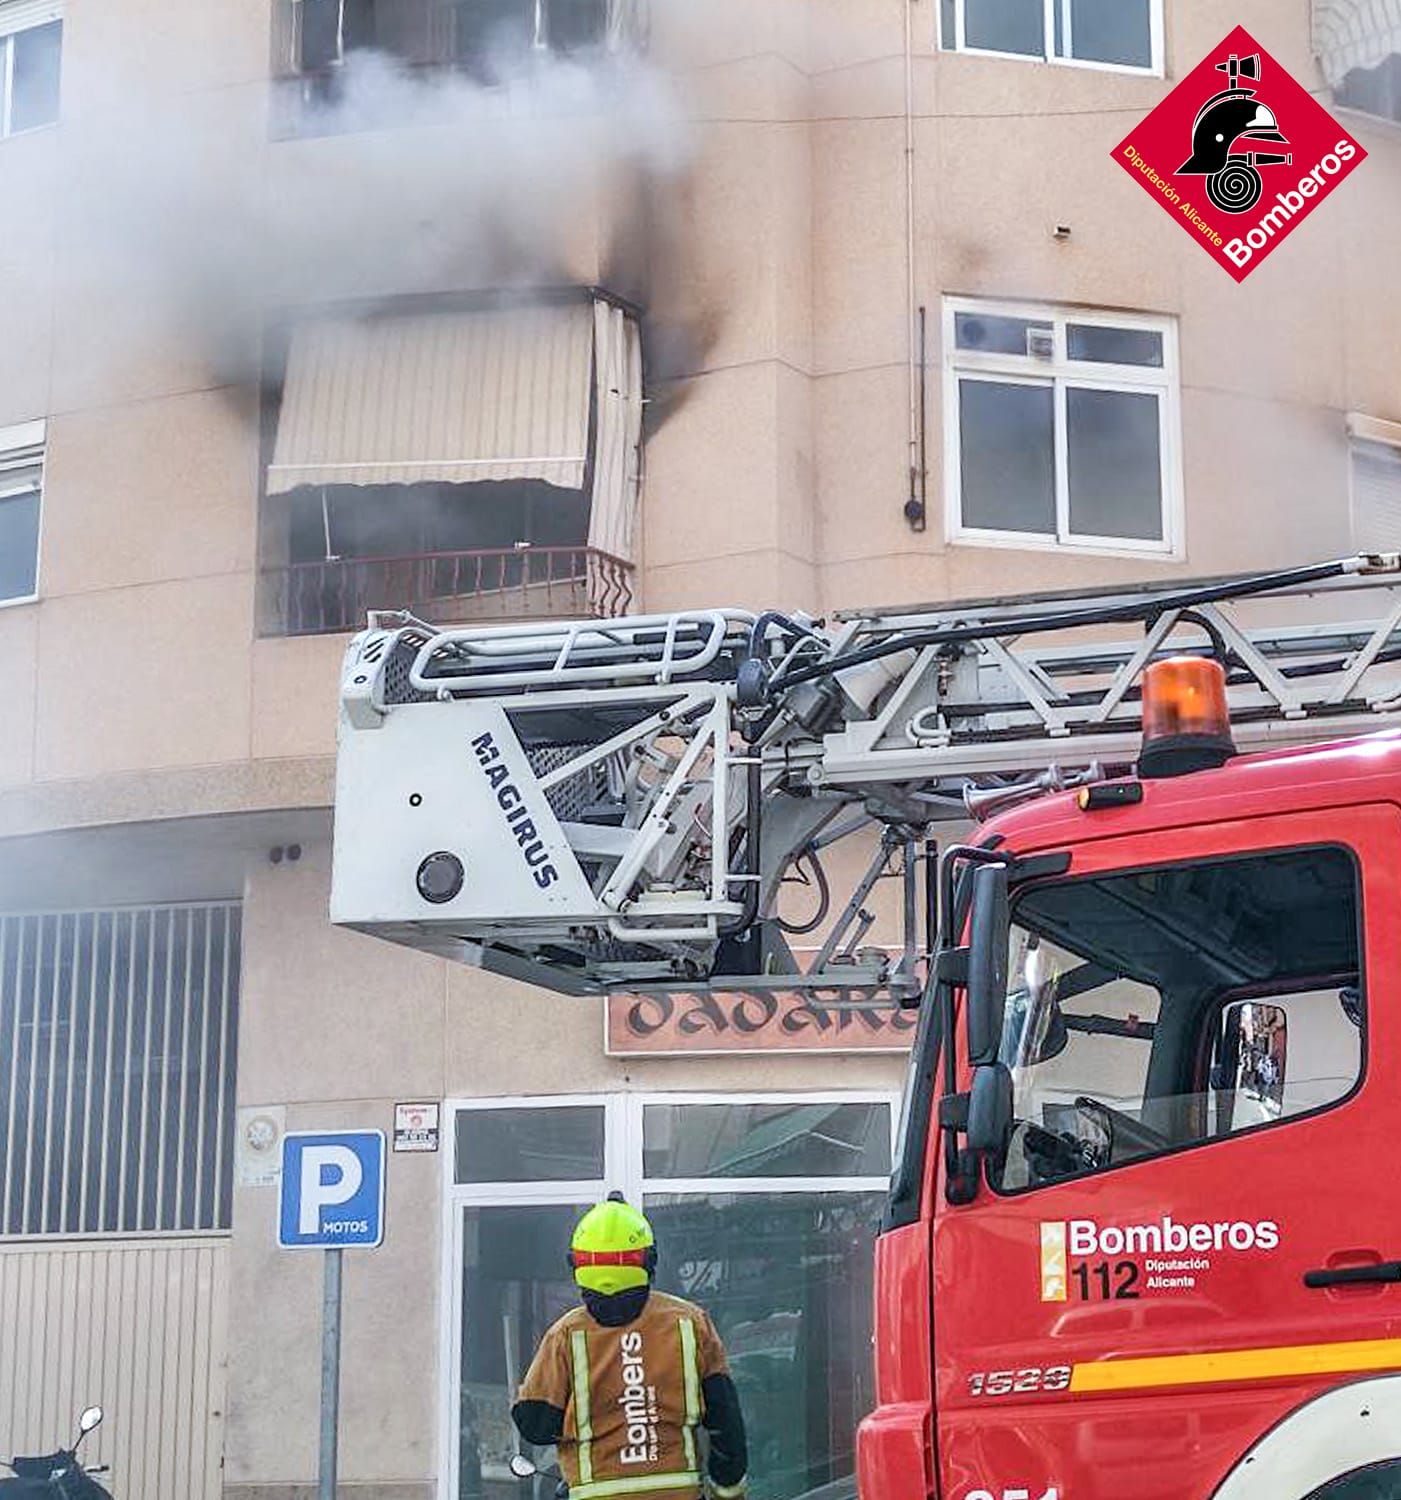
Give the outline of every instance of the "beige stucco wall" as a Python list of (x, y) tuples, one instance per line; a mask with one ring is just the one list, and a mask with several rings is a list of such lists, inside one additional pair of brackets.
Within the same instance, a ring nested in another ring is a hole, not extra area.
[[(1344, 413), (1401, 417), (1394, 353), (1401, 325), (1391, 254), (1401, 206), (1401, 137), (1354, 119), (1372, 161), (1243, 286), (1235, 285), (1106, 160), (1111, 146), (1230, 21), (1243, 20), (1310, 86), (1321, 86), (1308, 47), (1308, 0), (1255, 0), (1241, 13), (1204, 0), (1168, 5), (1168, 80), (937, 53), (931, 6), (913, 13), (913, 295), (928, 311), (929, 529), (913, 535), (900, 514), (909, 487), (904, 12), (894, 0), (795, 0), (763, 9), (663, 0), (653, 53), (674, 71), (695, 124), (695, 166), (666, 196), (667, 235), (649, 294), (656, 319), (686, 321), (697, 335), (648, 445), (640, 599), (649, 608), (714, 601), (818, 608), (1235, 569), (1344, 552), (1350, 546)], [(108, 287), (81, 208), (85, 186), (166, 118), (209, 145), (209, 173), (241, 191), (257, 182), (274, 198), (340, 172), (346, 140), (268, 140), (268, 7), (222, 0), (193, 19), (133, 0), (97, 7), (75, 0), (66, 31), (63, 124), (2, 144), (0, 174), (7, 228), (0, 258), (8, 337), (0, 343), (0, 425), (47, 415), (50, 425), (39, 604), (0, 611), (6, 714), (0, 732), (0, 833), (64, 814), (32, 789), (66, 784), (85, 806), (105, 787), (157, 768), (265, 766), (250, 807), (303, 796), (302, 760), (331, 753), (337, 640), (252, 642), (258, 448), (255, 390), (226, 382), (154, 287), (160, 265)], [(941, 297), (951, 292), (1158, 311), (1180, 318), (1185, 554), (1174, 561), (948, 545), (942, 512)], [(605, 276), (625, 237), (601, 185), (563, 257), (582, 280)], [(325, 285), (337, 294), (422, 289), (338, 281), (332, 264)], [(288, 762), (287, 798), (274, 790)]]
[[(932, 3), (912, 5), (913, 243), (906, 241), (905, 9), (900, 0), (664, 0), (656, 20), (654, 55), (676, 71), (697, 127), (694, 169), (672, 190), (650, 297), (653, 316), (697, 331), (647, 448), (640, 600), (648, 609), (713, 602), (817, 609), (1234, 569), (1340, 554), (1350, 549), (1344, 413), (1400, 419), (1401, 134), (1351, 119), (1372, 160), (1243, 286), (1235, 286), (1108, 158), (1113, 143), (1230, 27), (1241, 21), (1311, 88), (1307, 0), (1168, 0), (1168, 80), (935, 53)], [(268, 131), (269, 8), (264, 0), (69, 0), (61, 126), (0, 144), (0, 424), (49, 418), (39, 603), (0, 611), (0, 839), (57, 829), (255, 811), (276, 819), (329, 803), (340, 637), (254, 640), (259, 396), (204, 357), (147, 267), (119, 290), (103, 283), (79, 188), (141, 142), (149, 119), (179, 119), (221, 181), (275, 193), (335, 169), (345, 141), (270, 142)], [(395, 1098), (597, 1089), (894, 1087), (898, 1064), (863, 1058), (618, 1062), (603, 1057), (597, 1004), (552, 998), (328, 927), (326, 844), (312, 841), (296, 866), (248, 858), (240, 1102), (289, 1106), (289, 1126), (386, 1124)], [(947, 545), (943, 526), (940, 298), (950, 292), (1153, 311), (1179, 317), (1187, 545), (1174, 562)], [(348, 1265), (342, 1477), (400, 1499), (422, 1496), (438, 1470), (439, 1158), (392, 1158), (387, 1246)], [(246, 1500), (282, 1500), (313, 1477), (318, 1260), (275, 1251), (269, 1189), (240, 1189), (235, 1203), (227, 1485)], [(912, 253), (915, 302), (928, 308), (929, 529), (916, 537), (900, 515), (909, 486), (907, 297)], [(601, 185), (560, 260), (583, 282), (631, 259)], [(428, 283), (336, 285), (338, 294), (422, 290)], [(17, 869), (34, 845), (0, 844)]]

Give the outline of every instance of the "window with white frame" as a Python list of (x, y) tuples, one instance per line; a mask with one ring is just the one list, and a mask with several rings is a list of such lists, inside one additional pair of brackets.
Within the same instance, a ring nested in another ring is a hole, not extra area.
[(1349, 419), (1350, 444), (1349, 449), (1351, 514), (1354, 549), (1360, 552), (1401, 552), (1401, 424), (1355, 415)]
[(0, 429), (0, 604), (30, 599), (36, 596), (38, 555), (45, 446), (45, 423), (40, 421)]
[(544, 1330), (579, 1299), (564, 1259), (573, 1227), (585, 1209), (617, 1188), (651, 1217), (659, 1246), (658, 1286), (704, 1305), (724, 1339), (750, 1431), (751, 1500), (784, 1500), (851, 1480), (856, 1424), (874, 1402), (870, 1357), (872, 1246), (892, 1164), (893, 1094), (836, 1095), (626, 1095), (471, 1101), (448, 1106), (453, 1148), (448, 1156), (446, 1252), (456, 1306), (446, 1410), (457, 1500), (521, 1500), (508, 1460), (521, 1448), (508, 1414), (514, 1391)]
[(1173, 554), (1180, 545), (1179, 409), (1175, 325), (1172, 319), (947, 298), (944, 318), (946, 485), (949, 539), (999, 545), (1054, 546), (1098, 551)]
[(62, 0), (0, 0), (0, 139), (56, 123), (59, 113), (62, 37)]
[(1161, 75), (1163, 71), (1163, 0), (940, 0), (940, 41), (944, 49), (1073, 65), (1149, 72)]

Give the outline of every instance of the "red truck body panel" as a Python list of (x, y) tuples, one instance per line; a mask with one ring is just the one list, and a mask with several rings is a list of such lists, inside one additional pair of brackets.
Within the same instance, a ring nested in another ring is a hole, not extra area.
[[(1067, 878), (1257, 852), (1331, 846), (1349, 849), (1360, 873), (1362, 966), (1368, 999), (1362, 1082), (1349, 1096), (1323, 1110), (1007, 1195), (983, 1183), (971, 1204), (945, 1201), (938, 1125), (929, 1128), (920, 1219), (881, 1238), (877, 1264), (877, 1411), (862, 1427), (858, 1445), (861, 1500), (1201, 1500), (1208, 1500), (1256, 1442), (1322, 1390), (1381, 1371), (1401, 1369), (1401, 1284), (1308, 1289), (1306, 1270), (1401, 1258), (1401, 1196), (1391, 1190), (1401, 1126), (1401, 1011), (1391, 1000), (1401, 976), (1401, 736), (1388, 734), (1349, 743), (1241, 758), (1218, 770), (1145, 784), (1141, 804), (1085, 813), (1071, 795), (1053, 796), (1004, 816), (986, 828), (1017, 855), (1064, 850), (1071, 858)], [(1098, 1244), (1087, 1225), (1118, 1247), (1132, 1228), (1136, 1251), (1084, 1256), (1080, 1296), (1045, 1299), (1043, 1244)], [(1133, 1298), (1119, 1301), (1113, 1283), (1125, 1258), (1135, 1261)], [(1178, 1268), (1151, 1291), (1149, 1262)]]

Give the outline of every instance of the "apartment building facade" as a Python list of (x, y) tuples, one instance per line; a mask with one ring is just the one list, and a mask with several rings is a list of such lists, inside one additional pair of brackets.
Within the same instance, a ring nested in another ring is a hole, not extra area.
[[(437, 1149), (390, 1153), (385, 1245), (347, 1258), (340, 1484), (366, 1500), (511, 1496), (509, 1390), (542, 1327), (570, 1298), (562, 1246), (578, 1208), (615, 1186), (646, 1202), (662, 1236), (662, 1282), (710, 1305), (730, 1345), (753, 1432), (756, 1500), (848, 1488), (854, 1424), (870, 1397), (868, 1251), (888, 1163), (906, 1039), (900, 1023), (699, 998), (669, 1004), (565, 1000), (331, 928), (327, 916), (338, 662), (368, 608), (484, 622), (724, 603), (815, 610), (1212, 574), (1401, 545), (1401, 280), (1401, 22), (1381, 0), (718, 0), (0, 0), (0, 1450), (52, 1445), (88, 1400), (111, 1412), (92, 1449), (124, 1500), (169, 1494), (291, 1500), (316, 1477), (320, 1266), (275, 1246), (276, 1148), (285, 1130), (394, 1125), (396, 1104), (437, 1110)], [(1110, 161), (1112, 146), (1238, 22), (1341, 118), (1371, 153), (1362, 171), (1238, 287)]]

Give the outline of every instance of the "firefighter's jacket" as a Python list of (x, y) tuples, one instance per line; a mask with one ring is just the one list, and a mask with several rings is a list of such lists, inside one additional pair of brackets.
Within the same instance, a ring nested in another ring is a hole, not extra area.
[(702, 1491), (700, 1426), (709, 1431), (709, 1493), (721, 1500), (737, 1500), (744, 1492), (746, 1448), (742, 1416), (721, 1341), (707, 1313), (685, 1300), (653, 1291), (636, 1319), (615, 1327), (600, 1325), (583, 1306), (572, 1310), (548, 1329), (521, 1386), (512, 1415), (525, 1438), (537, 1444), (557, 1443), (560, 1466), (573, 1500), (645, 1495), (651, 1500), (694, 1500)]

